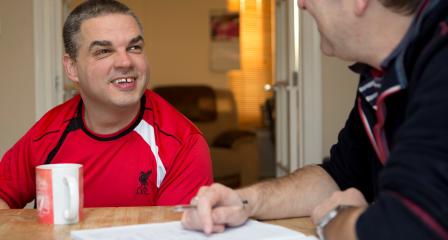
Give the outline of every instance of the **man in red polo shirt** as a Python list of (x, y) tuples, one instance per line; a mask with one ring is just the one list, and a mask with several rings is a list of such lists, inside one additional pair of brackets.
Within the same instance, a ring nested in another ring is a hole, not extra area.
[(200, 187), (212, 183), (212, 171), (208, 146), (202, 134), (192, 123), (156, 94), (146, 89), (149, 75), (142, 28), (138, 19), (128, 7), (116, 1), (108, 0), (91, 0), (83, 3), (73, 10), (65, 22), (63, 32), (65, 52), (64, 66), (67, 77), (78, 85), (80, 94), (49, 111), (4, 155), (0, 163), (0, 208), (21, 208), (35, 198), (35, 167), (42, 164), (57, 163), (78, 163), (84, 166), (84, 207), (102, 207), (168, 205), (187, 203)]

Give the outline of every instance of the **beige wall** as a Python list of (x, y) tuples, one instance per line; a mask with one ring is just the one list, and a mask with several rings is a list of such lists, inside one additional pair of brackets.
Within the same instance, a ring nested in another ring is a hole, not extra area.
[(32, 1), (28, 1), (22, 0), (18, 1), (0, 0), (0, 80), (1, 84), (0, 91), (0, 156), (16, 142), (27, 130), (33, 124), (35, 113), (34, 74), (33, 27), (33, 6)]
[(212, 72), (209, 68), (209, 28), (208, 24), (209, 14), (211, 9), (226, 9), (226, 0), (193, 0), (173, 1), (145, 0), (145, 11), (144, 16), (145, 37), (147, 41), (147, 48), (149, 52), (149, 61), (151, 69), (151, 86), (162, 84), (186, 84), (190, 83), (207, 84), (219, 88), (228, 88), (227, 78), (225, 73), (221, 72)]
[(350, 111), (353, 106), (355, 98), (358, 76), (352, 72), (347, 68), (351, 63), (342, 61), (337, 59), (324, 56), (322, 56), (322, 74), (323, 114), (322, 113), (323, 120), (323, 156), (329, 156), (329, 149), (337, 140), (337, 136), (340, 130), (344, 125)]

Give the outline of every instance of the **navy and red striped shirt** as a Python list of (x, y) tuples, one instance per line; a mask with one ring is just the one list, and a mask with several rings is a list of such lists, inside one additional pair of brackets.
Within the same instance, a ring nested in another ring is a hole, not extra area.
[(331, 148), (330, 161), (323, 163), (322, 167), (332, 176), (342, 190), (352, 187), (358, 188), (372, 205), (360, 216), (356, 225), (357, 239), (448, 239), (448, 26), (448, 0), (428, 0), (423, 3), (410, 28), (400, 44), (383, 63), (380, 72), (362, 64), (357, 64), (353, 67), (361, 76), (355, 104), (344, 127), (338, 137), (338, 143)]

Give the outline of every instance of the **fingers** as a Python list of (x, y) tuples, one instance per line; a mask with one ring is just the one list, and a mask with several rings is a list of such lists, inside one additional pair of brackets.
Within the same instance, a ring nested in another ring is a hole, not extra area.
[(183, 227), (187, 229), (200, 230), (207, 234), (224, 231), (225, 226), (235, 226), (240, 225), (245, 222), (248, 216), (244, 210), (242, 201), (238, 194), (235, 191), (220, 184), (214, 184), (209, 187), (201, 187), (196, 196), (191, 200), (191, 204), (196, 205), (196, 209), (190, 209), (184, 212), (181, 220)]
[(195, 218), (198, 218), (194, 216), (195, 214), (195, 212), (191, 210), (186, 210), (182, 215), (181, 219), (181, 223), (183, 227), (183, 228), (192, 230), (196, 230), (200, 228), (199, 227), (196, 223)]
[(203, 230), (203, 226), (197, 213), (197, 211), (193, 210), (188, 210), (182, 215), (181, 222), (182, 226), (186, 229), (195, 230), (201, 230), (205, 232), (206, 234), (223, 232), (225, 229), (225, 225), (223, 224), (213, 224), (210, 232), (206, 232)]
[(228, 207), (218, 207), (214, 209), (212, 214), (213, 220), (215, 224), (224, 224), (224, 225), (232, 227), (241, 225), (247, 221), (248, 217), (242, 206), (230, 206)]
[[(191, 199), (190, 203), (196, 206), (196, 209), (190, 209), (184, 212), (182, 217), (181, 222), (184, 228), (194, 230), (200, 230), (207, 234), (214, 232), (221, 232), (225, 229), (223, 224), (214, 224), (212, 217), (212, 210), (214, 206), (218, 205), (220, 198), (220, 194), (217, 193), (217, 191), (222, 191), (220, 186), (218, 184), (214, 184), (210, 186), (205, 186), (200, 188), (196, 196)], [(216, 188), (219, 190), (214, 190)]]
[(212, 233), (214, 226), (212, 215), (212, 209), (219, 201), (219, 196), (210, 187), (204, 187), (200, 189), (197, 195), (196, 210), (192, 210), (196, 212), (198, 221), (201, 226), (204, 233), (208, 234)]

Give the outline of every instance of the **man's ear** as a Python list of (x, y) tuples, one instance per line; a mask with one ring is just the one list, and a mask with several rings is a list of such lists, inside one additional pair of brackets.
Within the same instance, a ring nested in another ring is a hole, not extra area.
[(71, 81), (75, 82), (79, 82), (78, 74), (77, 72), (76, 63), (68, 54), (64, 54), (63, 59), (64, 70), (66, 74), (66, 75)]
[(369, 2), (369, 0), (354, 0), (355, 2), (355, 6), (354, 12), (355, 10), (355, 15), (358, 16), (358, 17), (363, 15), (364, 14)]

